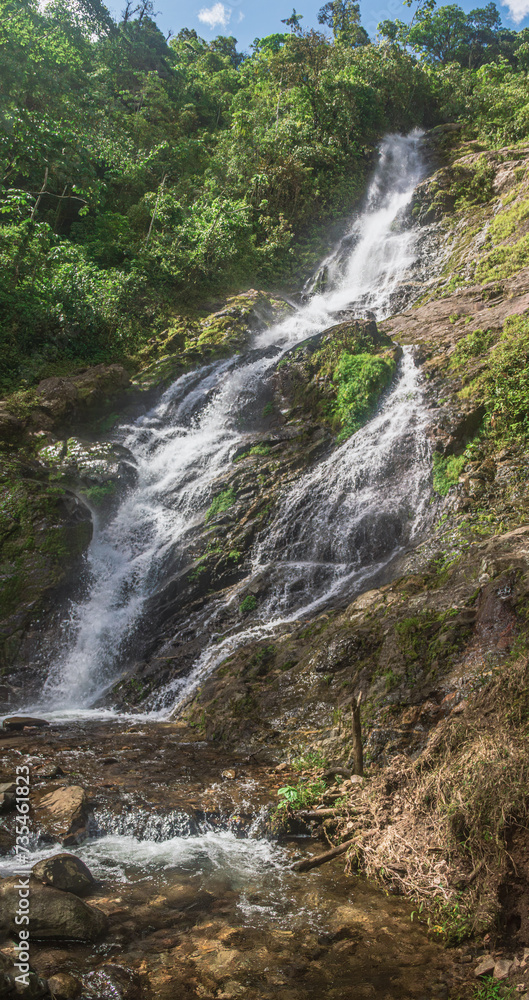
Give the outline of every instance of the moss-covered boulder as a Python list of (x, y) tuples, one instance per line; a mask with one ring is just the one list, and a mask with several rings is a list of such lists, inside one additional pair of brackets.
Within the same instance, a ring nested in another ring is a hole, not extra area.
[(385, 333), (380, 331), (376, 322), (358, 319), (341, 323), (307, 340), (288, 353), (277, 365), (277, 381), (281, 408), (289, 407), (289, 419), (309, 419), (327, 426), (343, 438), (358, 430), (374, 411), (382, 393), (391, 382), (401, 350)]
[(167, 384), (189, 368), (220, 357), (233, 355), (247, 346), (256, 331), (279, 321), (293, 309), (284, 299), (251, 289), (246, 292), (229, 297), (221, 306), (202, 313), (175, 317), (171, 325), (139, 355), (141, 369), (135, 383), (143, 389)]
[(50, 481), (73, 490), (89, 503), (91, 507), (99, 508), (120, 499), (125, 490), (136, 483), (137, 473), (134, 458), (128, 449), (114, 442), (89, 442), (76, 437), (66, 439), (43, 445), (38, 452), (39, 459), (49, 470)]

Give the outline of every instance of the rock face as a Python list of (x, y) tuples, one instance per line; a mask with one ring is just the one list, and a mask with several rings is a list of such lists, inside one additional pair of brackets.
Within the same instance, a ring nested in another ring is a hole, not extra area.
[(145, 363), (136, 380), (136, 385), (143, 391), (169, 384), (182, 372), (198, 364), (202, 364), (215, 358), (234, 354), (247, 347), (253, 334), (256, 330), (270, 325), (291, 311), (292, 307), (283, 299), (252, 289), (228, 298), (221, 307), (213, 305), (209, 313), (202, 317), (176, 317), (172, 325), (145, 350)]
[(32, 867), (33, 876), (38, 880), (57, 889), (80, 896), (84, 896), (92, 890), (95, 884), (95, 880), (86, 865), (78, 858), (70, 854), (64, 853), (43, 860)]
[(35, 795), (34, 813), (35, 820), (42, 835), (52, 840), (60, 839), (64, 845), (77, 843), (86, 836), (86, 824), (88, 815), (86, 794), (83, 788), (79, 786), (63, 786), (42, 795)]
[(41, 468), (33, 461), (27, 464), (11, 458), (8, 462), (0, 453), (0, 488), (4, 496), (0, 514), (0, 665), (4, 671), (10, 667), (20, 653), (26, 631), (46, 603), (47, 598), (61, 586), (68, 583), (92, 537), (92, 515), (87, 505), (72, 492), (57, 486), (49, 486)]
[[(107, 927), (107, 920), (104, 914), (96, 908), (85, 903), (75, 895), (44, 885), (32, 876), (29, 880), (29, 894), (31, 919), (29, 929), (31, 939), (56, 939), (92, 942), (97, 941), (104, 933)], [(2, 903), (2, 922), (6, 931), (13, 932), (17, 929), (15, 917), (19, 899), (18, 878), (9, 878), (0, 882), (0, 899)]]

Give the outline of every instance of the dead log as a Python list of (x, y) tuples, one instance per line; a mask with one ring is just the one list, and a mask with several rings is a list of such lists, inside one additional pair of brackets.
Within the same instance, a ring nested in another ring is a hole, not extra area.
[(352, 773), (350, 769), (340, 765), (330, 767), (326, 770), (322, 776), (322, 779), (325, 780), (329, 779), (337, 775), (343, 776), (350, 779)]
[(357, 843), (356, 840), (352, 839), (341, 844), (324, 853), (305, 860), (293, 866), (293, 870), (300, 872), (304, 872), (320, 866), (340, 855), (344, 853), (351, 847)]
[(318, 810), (304, 810), (298, 811), (294, 814), (295, 818), (299, 818), (304, 820), (308, 820), (333, 817), (343, 813), (343, 809), (329, 808)]

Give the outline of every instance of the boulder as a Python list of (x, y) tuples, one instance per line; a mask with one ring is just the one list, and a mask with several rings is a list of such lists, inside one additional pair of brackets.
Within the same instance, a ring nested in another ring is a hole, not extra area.
[(16, 417), (13, 413), (6, 409), (6, 404), (0, 404), (0, 440), (11, 443), (20, 437), (24, 428), (23, 422)]
[[(31, 969), (27, 976), (27, 983), (15, 983), (15, 988), (12, 995), (19, 1000), (41, 1000), (41, 998), (50, 998), (51, 995), (47, 981), (39, 976), (39, 975)], [(19, 970), (13, 970), (16, 972)]]
[(140, 976), (132, 970), (123, 966), (107, 964), (84, 977), (85, 994), (98, 1000), (102, 998), (113, 998), (113, 1000), (141, 1000), (143, 992)]
[(72, 413), (78, 400), (79, 393), (77, 388), (73, 383), (71, 379), (58, 377), (49, 377), (38, 384), (36, 391), (38, 402), (42, 409), (53, 418), (59, 420), (68, 416)]
[[(78, 896), (43, 884), (31, 875), (27, 881), (29, 889), (29, 901), (31, 918), (29, 928), (31, 939), (74, 940), (92, 942), (98, 940), (107, 930), (107, 918), (100, 910), (82, 901)], [(5, 932), (12, 933), (18, 930), (15, 920), (19, 899), (19, 878), (11, 877), (0, 882), (0, 911)]]
[(32, 871), (34, 877), (43, 883), (65, 892), (70, 892), (78, 896), (83, 896), (92, 890), (95, 884), (95, 880), (88, 868), (80, 859), (68, 853), (62, 853), (43, 860), (34, 865)]
[(9, 731), (22, 731), (24, 728), (29, 727), (43, 728), (50, 724), (45, 720), (28, 716), (14, 716), (3, 720), (3, 728)]
[(119, 364), (106, 365), (100, 364), (71, 377), (50, 377), (40, 382), (36, 389), (37, 407), (31, 413), (31, 422), (34, 426), (48, 430), (73, 419), (91, 416), (94, 409), (103, 409), (117, 402), (130, 385), (130, 378), (125, 368)]
[(48, 978), (48, 986), (55, 1000), (74, 1000), (82, 994), (83, 988), (80, 982), (70, 974), (66, 973), (58, 973)]
[(86, 837), (86, 824), (88, 816), (86, 793), (81, 786), (72, 785), (60, 787), (43, 795), (36, 803), (34, 809), (35, 822), (42, 834), (50, 838), (61, 840), (63, 844), (75, 844)]

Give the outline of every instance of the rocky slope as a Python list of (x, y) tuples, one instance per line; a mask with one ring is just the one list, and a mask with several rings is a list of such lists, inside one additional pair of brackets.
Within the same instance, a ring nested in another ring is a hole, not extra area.
[(318, 802), (318, 782), (328, 762), (352, 766), (351, 700), (361, 694), (367, 774), (363, 787), (326, 793), (338, 807), (319, 827), (325, 837), (355, 839), (357, 860), (369, 871), (428, 904), (439, 928), (451, 941), (492, 930), (509, 936), (511, 947), (528, 945), (526, 864), (527, 756), (525, 744), (529, 707), (527, 697), (528, 500), (526, 443), (529, 361), (528, 323), (529, 268), (525, 267), (529, 201), (528, 148), (479, 152), (473, 145), (451, 151), (448, 162), (419, 189), (413, 214), (425, 220), (436, 219), (444, 235), (445, 255), (440, 272), (414, 307), (384, 323), (382, 329), (401, 344), (413, 345), (427, 381), (433, 458), (433, 523), (428, 538), (400, 564), (397, 579), (356, 599), (346, 610), (327, 613), (270, 641), (238, 650), (209, 678), (186, 711), (186, 719), (208, 737), (247, 747), (276, 745), (278, 754), (305, 758), (306, 767), (293, 802)]

